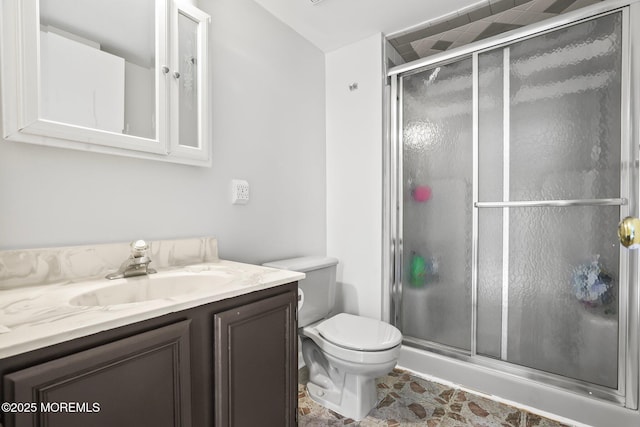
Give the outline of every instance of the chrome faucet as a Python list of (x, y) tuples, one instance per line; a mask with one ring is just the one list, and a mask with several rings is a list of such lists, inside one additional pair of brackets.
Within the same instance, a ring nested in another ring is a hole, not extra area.
[(157, 271), (148, 267), (152, 261), (147, 252), (150, 246), (143, 240), (138, 240), (131, 243), (131, 255), (122, 264), (117, 272), (107, 274), (105, 277), (110, 280), (122, 278), (156, 273)]

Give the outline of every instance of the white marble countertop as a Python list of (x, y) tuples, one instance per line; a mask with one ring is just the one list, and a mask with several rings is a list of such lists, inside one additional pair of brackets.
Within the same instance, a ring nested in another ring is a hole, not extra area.
[[(63, 283), (23, 287), (0, 291), (0, 359), (92, 334), (175, 312), (303, 279), (306, 275), (302, 273), (222, 260), (177, 268), (159, 270), (157, 277), (179, 274), (203, 275), (210, 274), (219, 278), (225, 277), (224, 283), (206, 291), (200, 290), (166, 298), (123, 304), (89, 306), (70, 304), (72, 299), (86, 293), (113, 285), (113, 281), (103, 279), (79, 282), (68, 281)], [(119, 279), (133, 282), (142, 278)]]

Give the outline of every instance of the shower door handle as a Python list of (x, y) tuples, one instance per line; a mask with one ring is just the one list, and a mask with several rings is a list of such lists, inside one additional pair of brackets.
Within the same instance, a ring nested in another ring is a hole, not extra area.
[(629, 249), (636, 249), (640, 248), (640, 219), (634, 217), (628, 216), (621, 221), (618, 226), (618, 236), (621, 244)]

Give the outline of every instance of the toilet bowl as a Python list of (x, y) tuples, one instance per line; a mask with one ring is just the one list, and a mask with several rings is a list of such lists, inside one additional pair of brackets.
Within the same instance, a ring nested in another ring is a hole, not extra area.
[(402, 335), (395, 327), (377, 320), (342, 313), (325, 320), (321, 321), (300, 329), (303, 357), (306, 365), (309, 369), (309, 380), (307, 387), (311, 398), (322, 405), (348, 418), (359, 420), (365, 417), (378, 402), (375, 379), (388, 373), (396, 364), (399, 354)]
[(299, 288), (304, 297), (298, 309), (298, 322), (302, 353), (305, 365), (309, 368), (309, 379), (307, 388), (312, 399), (322, 405), (348, 418), (359, 420), (365, 417), (377, 404), (377, 390), (375, 379), (390, 372), (396, 364), (399, 355), (402, 338), (401, 332), (393, 326), (382, 321), (344, 313), (331, 315), (335, 300), (336, 276), (337, 259), (326, 257), (301, 257), (265, 263), (264, 266), (302, 272), (306, 274), (305, 279), (299, 281)]

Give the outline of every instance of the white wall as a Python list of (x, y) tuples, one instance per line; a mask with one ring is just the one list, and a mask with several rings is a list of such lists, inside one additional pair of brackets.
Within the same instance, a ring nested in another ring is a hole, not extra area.
[[(344, 311), (374, 318), (381, 318), (382, 271), (381, 267), (382, 219), (382, 123), (383, 100), (382, 83), (382, 53), (383, 39), (381, 34), (376, 34), (361, 41), (328, 53), (326, 57), (327, 171), (327, 254), (340, 260), (337, 279), (339, 283), (337, 298)], [(358, 83), (358, 89), (350, 92), (349, 85)]]
[(154, 93), (155, 87), (155, 78), (156, 73), (154, 68), (148, 68), (126, 61), (125, 64), (125, 87), (124, 120), (126, 133), (133, 135), (142, 137), (153, 138), (155, 131), (154, 127), (155, 117), (155, 97)]
[[(199, 6), (212, 15), (211, 38), (213, 168), (201, 168), (11, 142), (0, 141), (0, 249), (11, 249), (127, 241), (139, 238), (162, 239), (210, 235), (218, 237), (221, 257), (257, 263), (271, 259), (301, 254), (326, 253), (325, 182), (325, 119), (324, 54), (250, 0), (202, 0)], [(233, 177), (247, 179), (251, 186), (251, 200), (247, 206), (231, 206), (230, 201), (230, 181)]]

